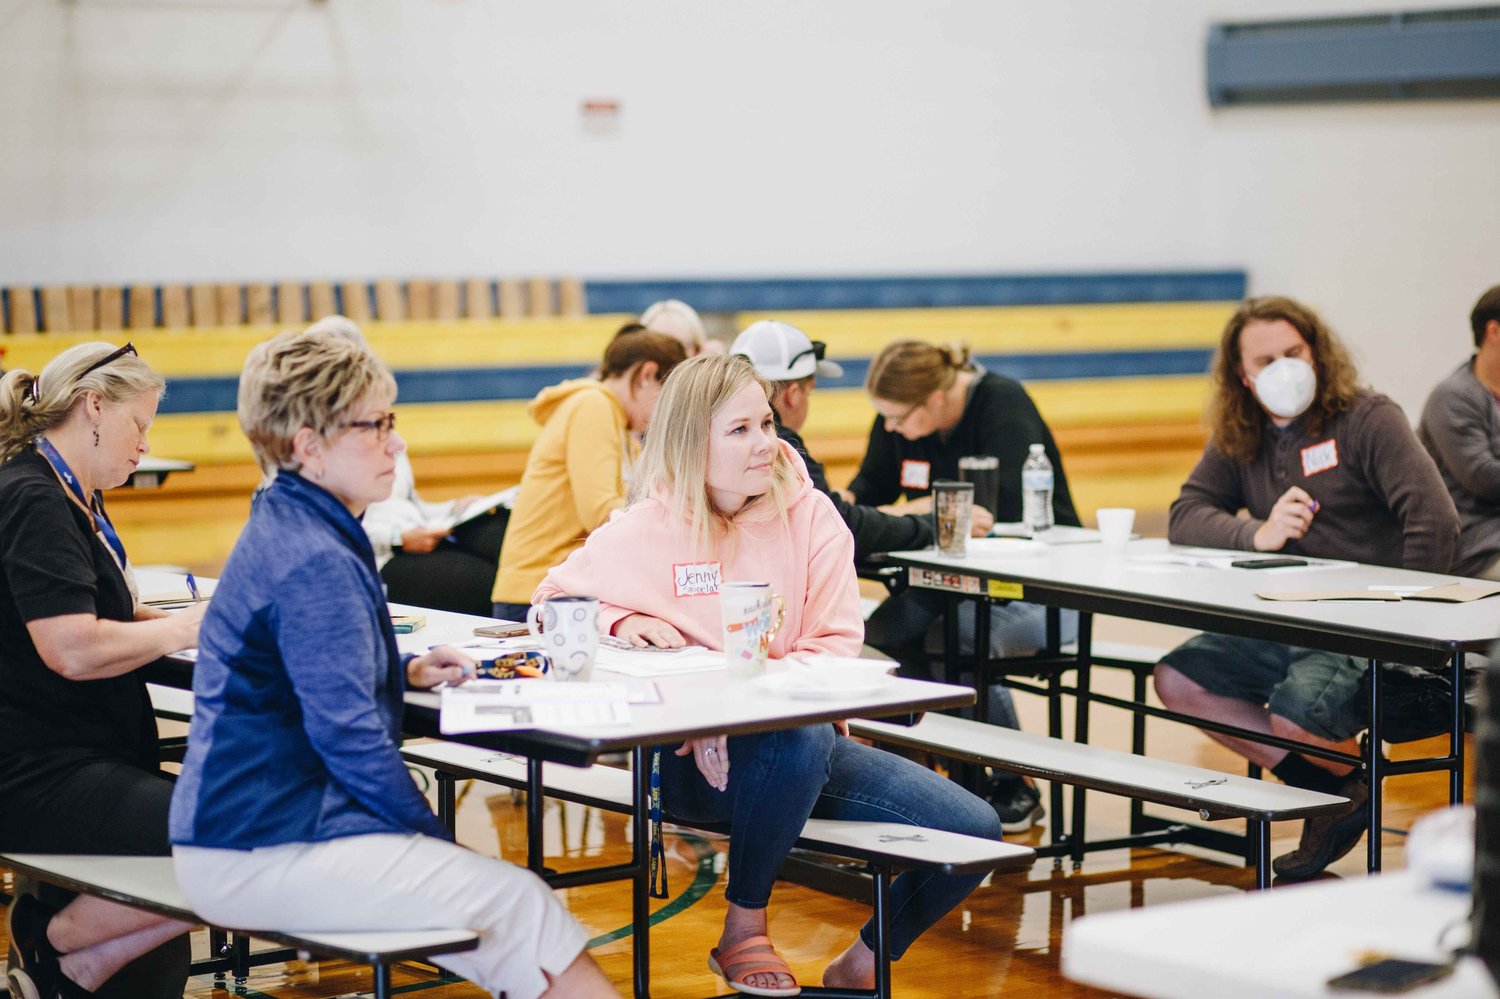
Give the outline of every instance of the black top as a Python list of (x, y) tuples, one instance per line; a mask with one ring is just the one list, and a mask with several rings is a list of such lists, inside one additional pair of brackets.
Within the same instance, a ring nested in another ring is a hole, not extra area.
[(154, 721), (144, 683), (138, 671), (107, 679), (71, 682), (53, 671), (41, 660), (27, 629), (26, 622), (69, 614), (92, 614), (102, 619), (133, 621), (133, 601), (123, 575), (105, 544), (93, 532), (89, 517), (69, 499), (44, 457), (29, 449), (0, 467), (0, 795), (15, 782), (42, 779), (45, 773), (86, 759), (113, 758), (155, 772), (159, 767)]
[(829, 497), (854, 537), (856, 562), (884, 552), (912, 550), (929, 547), (933, 541), (934, 534), (931, 517), (923, 515), (889, 515), (871, 506), (850, 503), (829, 487), (823, 465), (810, 456), (800, 435), (782, 424), (778, 413), (776, 419), (778, 436), (792, 446), (801, 456), (806, 464), (810, 479), (815, 488)]
[[(935, 433), (912, 442), (884, 427), (884, 420), (877, 416), (872, 426), (866, 455), (849, 489), (860, 503), (876, 506), (891, 503), (904, 494), (908, 499), (928, 495), (932, 480), (958, 480), (958, 460), (964, 456), (992, 455), (999, 459), (1000, 482), (998, 508), (992, 512), (997, 522), (1018, 522), (1022, 520), (1021, 470), (1032, 443), (1042, 443), (1054, 470), (1053, 511), (1057, 525), (1082, 526), (1073, 505), (1059, 453), (1051, 433), (1023, 386), (1018, 381), (983, 370), (971, 386), (960, 421), (951, 431)], [(903, 462), (914, 462), (903, 485)]]

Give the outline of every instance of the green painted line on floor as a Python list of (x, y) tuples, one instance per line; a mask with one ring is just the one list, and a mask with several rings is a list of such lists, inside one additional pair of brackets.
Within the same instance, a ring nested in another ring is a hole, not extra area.
[[(651, 915), (649, 925), (654, 926), (686, 910), (704, 897), (712, 888), (717, 881), (717, 873), (714, 868), (715, 851), (708, 841), (690, 834), (677, 833), (680, 839), (694, 847), (698, 865), (694, 879), (684, 892)], [(588, 950), (632, 935), (632, 925), (628, 923), (622, 927), (594, 938), (585, 945)]]

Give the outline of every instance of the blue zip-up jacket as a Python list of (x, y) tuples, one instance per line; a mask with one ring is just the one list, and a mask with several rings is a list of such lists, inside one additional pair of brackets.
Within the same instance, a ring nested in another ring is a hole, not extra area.
[(405, 677), (370, 545), (361, 525), (335, 497), (297, 474), (282, 471), (256, 506), (230, 557), (201, 628), (199, 655), (194, 671), (195, 709), (184, 766), (173, 793), (169, 832), (173, 844), (240, 849), (375, 833), (421, 833), (449, 839), (407, 772), (398, 752)]

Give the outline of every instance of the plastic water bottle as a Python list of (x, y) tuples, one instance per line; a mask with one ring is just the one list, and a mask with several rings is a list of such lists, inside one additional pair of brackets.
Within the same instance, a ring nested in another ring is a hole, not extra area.
[(1054, 470), (1041, 443), (1032, 443), (1029, 449), (1029, 455), (1022, 467), (1023, 521), (1028, 530), (1034, 533), (1050, 529), (1054, 524), (1054, 518), (1052, 501), (1054, 486)]

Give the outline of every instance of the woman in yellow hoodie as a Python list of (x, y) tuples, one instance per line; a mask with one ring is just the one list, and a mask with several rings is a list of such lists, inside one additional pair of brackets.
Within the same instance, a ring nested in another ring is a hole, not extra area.
[(635, 436), (645, 430), (667, 374), (687, 357), (681, 342), (670, 336), (628, 326), (608, 344), (598, 374), (546, 388), (533, 401), (528, 411), (542, 428), (530, 453), (506, 533), (492, 596), (496, 618), (523, 621), (534, 590), (550, 568), (560, 564), (627, 499), (626, 469), (640, 453)]

